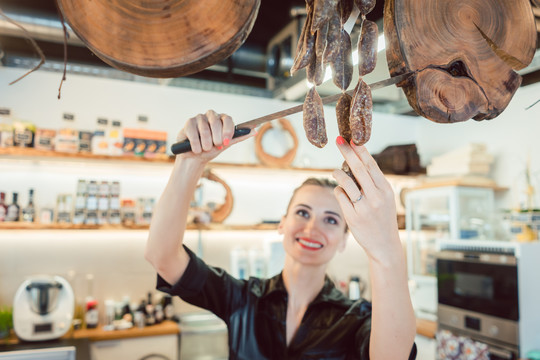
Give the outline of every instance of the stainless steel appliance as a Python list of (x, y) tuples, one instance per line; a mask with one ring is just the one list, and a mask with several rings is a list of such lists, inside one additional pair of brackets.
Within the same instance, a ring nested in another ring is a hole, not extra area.
[(54, 339), (63, 336), (70, 328), (74, 313), (74, 295), (70, 284), (63, 278), (59, 276), (35, 275), (24, 281), (19, 287), (14, 297), (13, 312), (13, 324), (16, 335), (20, 338), (27, 341), (37, 341)]
[(440, 250), (437, 254), (438, 319), (439, 329), (447, 329), (456, 334), (470, 337), (489, 346), (491, 359), (515, 359), (526, 356), (527, 352), (536, 349), (540, 346), (540, 307), (537, 302), (540, 297), (540, 282), (537, 277), (540, 272), (540, 242), (526, 243), (483, 241), (445, 241), (440, 243)]

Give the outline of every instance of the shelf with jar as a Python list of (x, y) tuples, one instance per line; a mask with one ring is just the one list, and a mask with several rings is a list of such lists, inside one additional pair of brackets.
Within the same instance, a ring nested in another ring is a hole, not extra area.
[[(94, 166), (99, 173), (99, 178), (107, 175), (116, 177), (118, 162), (122, 162), (122, 180), (132, 183), (148, 181), (140, 177), (141, 171), (140, 164), (132, 159), (125, 162), (117, 157), (100, 155), (85, 154), (78, 157), (73, 154), (58, 153), (54, 151), (46, 151), (29, 148), (0, 148), (0, 163), (5, 159), (17, 159), (13, 165), (14, 171), (30, 172), (36, 176), (44, 176), (52, 171), (56, 174), (57, 171), (62, 172), (74, 180), (63, 180), (70, 188), (69, 182), (75, 181), (74, 176), (81, 176), (81, 169), (89, 175), (88, 164), (83, 164), (77, 168), (72, 168), (70, 159), (90, 159), (95, 162)], [(57, 230), (70, 229), (122, 229), (126, 230), (135, 229), (148, 229), (149, 217), (146, 222), (128, 221), (123, 221), (126, 216), (125, 208), (135, 204), (116, 198), (115, 204), (120, 201), (120, 215), (116, 211), (113, 217), (114, 221), (106, 223), (95, 221), (74, 221), (77, 216), (77, 209), (71, 214), (65, 214), (74, 218), (58, 221), (58, 210), (65, 207), (74, 208), (77, 202), (76, 190), (69, 194), (64, 192), (65, 186), (61, 188), (57, 186), (58, 197), (66, 195), (64, 199), (59, 200), (41, 201), (39, 197), (37, 203), (48, 204), (46, 211), (53, 213), (46, 217), (45, 221), (41, 220), (42, 207), (38, 208), (39, 213), (36, 217), (36, 222), (25, 224), (21, 222), (11, 223), (0, 223), (0, 229), (31, 229), (40, 230), (53, 229)], [(256, 176), (257, 179), (273, 177), (279, 172), (281, 180), (275, 180), (280, 182), (292, 176), (296, 178), (304, 177), (303, 172), (308, 176), (330, 176), (333, 169), (283, 168), (276, 168), (258, 164), (239, 164), (209, 163), (208, 169), (214, 171), (216, 175), (227, 182), (231, 179), (233, 183), (244, 176)], [(398, 222), (400, 229), (404, 228), (405, 218), (403, 205), (400, 199), (401, 189), (416, 185), (421, 177), (408, 175), (396, 175), (390, 174), (386, 176), (394, 188), (398, 213)], [(276, 224), (259, 224), (257, 220), (244, 224), (226, 226), (226, 229), (242, 230), (261, 229), (276, 229)], [(224, 228), (220, 221), (211, 220), (207, 225), (195, 224), (189, 226), (193, 229), (201, 229), (210, 230)], [(168, 165), (158, 172), (150, 169), (142, 172), (154, 178), (165, 178)], [(142, 163), (171, 165), (169, 161), (141, 159)], [(94, 196), (84, 201), (91, 203), (92, 209), (99, 197)], [(135, 203), (138, 196), (133, 195), (133, 189), (130, 194)], [(42, 181), (40, 187), (51, 187)], [(39, 194), (43, 195), (42, 190), (38, 189)], [(37, 172), (33, 169), (38, 165)], [(229, 194), (236, 197), (236, 193)], [(119, 210), (117, 205), (114, 210)], [(238, 219), (233, 223), (238, 224)], [(57, 206), (51, 206), (54, 202)], [(90, 218), (95, 220), (96, 216)]]

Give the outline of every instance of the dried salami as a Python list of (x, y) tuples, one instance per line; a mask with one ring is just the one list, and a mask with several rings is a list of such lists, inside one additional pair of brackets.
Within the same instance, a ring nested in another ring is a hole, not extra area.
[(310, 28), (311, 28), (312, 15), (309, 11), (301, 33), (298, 44), (297, 49), (297, 54), (294, 61), (293, 65), (291, 68), (291, 74), (293, 74), (297, 71), (308, 66), (315, 50), (315, 35), (311, 34)]
[(376, 4), (376, 0), (354, 0), (355, 3), (361, 14), (365, 16), (373, 10)]
[(350, 123), (351, 135), (353, 143), (357, 145), (363, 145), (370, 139), (372, 123), (372, 101), (371, 90), (367, 84), (361, 79), (360, 79), (355, 90), (354, 95), (352, 99), (350, 113)]
[(326, 23), (329, 21), (332, 15), (336, 10), (338, 0), (314, 0), (313, 16), (313, 20), (311, 26), (311, 32), (314, 33), (322, 27)]
[(347, 142), (351, 142), (351, 133), (349, 117), (350, 117), (350, 109), (352, 97), (346, 93), (342, 93), (340, 97), (337, 102), (335, 110), (336, 110), (336, 115), (338, 126), (339, 133)]
[(351, 41), (349, 34), (343, 28), (340, 35), (339, 48), (334, 59), (330, 63), (332, 69), (333, 75), (333, 80), (334, 84), (342, 90), (346, 90), (349, 86), (352, 79), (353, 71)]
[(315, 87), (312, 87), (308, 92), (305, 99), (303, 107), (303, 125), (308, 140), (314, 145), (320, 148), (324, 147), (327, 143), (327, 138), (324, 115), (323, 103)]
[(317, 29), (315, 44), (315, 51), (317, 55), (323, 57), (327, 44), (327, 35), (329, 27), (329, 22), (326, 22), (318, 31)]
[(358, 189), (362, 189), (360, 185), (353, 174), (351, 169), (346, 161), (344, 161), (341, 168), (354, 182), (357, 185)]
[(354, 4), (354, 0), (338, 0), (338, 2), (337, 7), (341, 22), (341, 25), (345, 24), (349, 18), (352, 12)]
[(341, 29), (342, 28), (339, 13), (335, 12), (330, 19), (328, 26), (327, 38), (325, 51), (323, 57), (325, 63), (330, 63), (334, 60), (336, 55), (339, 50), (340, 45)]
[(324, 79), (325, 71), (323, 60), (323, 53), (318, 53), (314, 52), (310, 61), (306, 69), (307, 80), (311, 83), (317, 86), (321, 85)]
[(372, 72), (375, 68), (377, 60), (378, 34), (378, 28), (376, 23), (367, 19), (363, 21), (361, 33), (358, 42), (358, 50), (359, 64), (358, 62), (359, 76), (361, 77)]

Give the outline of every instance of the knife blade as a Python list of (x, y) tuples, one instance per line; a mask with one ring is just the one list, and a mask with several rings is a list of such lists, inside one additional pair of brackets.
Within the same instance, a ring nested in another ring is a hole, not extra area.
[[(244, 122), (236, 125), (233, 137), (234, 138), (246, 135), (250, 133), (252, 129), (266, 122), (281, 118), (293, 114), (303, 111), (303, 104), (286, 109)], [(410, 76), (414, 74), (414, 72), (409, 72), (392, 77), (370, 84), (369, 85), (372, 91), (396, 84), (406, 79)], [(186, 152), (191, 151), (191, 146), (188, 139), (177, 143), (176, 143), (171, 146), (172, 153), (176, 155)], [(343, 93), (333, 95), (328, 96), (321, 99), (324, 105), (325, 104), (336, 102)], [(347, 90), (346, 93), (352, 96), (355, 89)]]

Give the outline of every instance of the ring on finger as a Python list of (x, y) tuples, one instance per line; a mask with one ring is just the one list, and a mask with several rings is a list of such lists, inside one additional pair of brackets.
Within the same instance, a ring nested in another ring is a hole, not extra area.
[(356, 200), (350, 202), (353, 204), (356, 204), (358, 202), (363, 198), (363, 194), (361, 192), (360, 194)]

